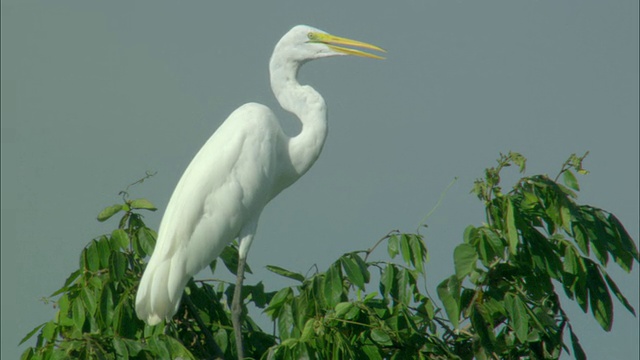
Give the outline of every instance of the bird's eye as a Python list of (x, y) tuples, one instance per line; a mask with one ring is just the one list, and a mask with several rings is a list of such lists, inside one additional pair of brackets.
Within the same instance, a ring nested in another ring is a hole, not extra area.
[(309, 32), (307, 35), (308, 39), (310, 40), (314, 40), (315, 38), (315, 34), (313, 32)]

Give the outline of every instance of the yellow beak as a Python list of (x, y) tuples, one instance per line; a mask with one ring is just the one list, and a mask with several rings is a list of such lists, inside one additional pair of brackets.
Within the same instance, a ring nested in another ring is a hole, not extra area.
[(386, 50), (374, 45), (355, 40), (340, 37), (324, 33), (312, 32), (308, 34), (309, 42), (326, 44), (330, 48), (334, 50), (345, 54), (376, 59), (385, 59), (384, 57), (377, 55), (368, 53), (360, 50), (344, 47), (342, 46), (350, 46), (373, 50), (386, 53)]

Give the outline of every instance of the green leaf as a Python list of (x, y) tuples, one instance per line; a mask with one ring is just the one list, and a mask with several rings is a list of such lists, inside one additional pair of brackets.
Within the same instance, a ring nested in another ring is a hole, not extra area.
[(477, 228), (477, 232), (472, 245), (476, 247), (476, 252), (485, 267), (490, 267), (496, 257), (504, 258), (505, 248), (504, 242), (492, 229), (485, 225), (484, 227)]
[(102, 210), (97, 217), (97, 221), (103, 222), (105, 221), (117, 213), (122, 210), (123, 206), (122, 204), (115, 204), (107, 207)]
[(370, 272), (369, 272), (367, 263), (356, 253), (352, 253), (348, 256), (356, 262), (364, 279), (364, 284), (369, 283), (370, 279)]
[(213, 334), (215, 342), (220, 346), (222, 352), (224, 353), (226, 350), (228, 342), (228, 335), (226, 331), (226, 330), (221, 328), (214, 335)]
[(500, 237), (489, 227), (481, 227), (480, 230), (481, 237), (491, 248), (495, 256), (500, 256), (501, 258), (504, 251), (504, 244)]
[(124, 279), (126, 270), (128, 265), (126, 256), (120, 252), (112, 252), (109, 261), (109, 268), (110, 274), (114, 280), (119, 281)]
[(279, 345), (281, 346), (289, 348), (294, 348), (299, 342), (299, 340), (294, 338), (289, 338), (285, 340)]
[(360, 314), (361, 313), (361, 309), (357, 306), (352, 306), (348, 312), (344, 315), (344, 318), (348, 320), (353, 320), (357, 318)]
[(396, 270), (396, 277), (394, 281), (393, 288), (394, 300), (406, 306), (410, 304), (413, 292), (415, 288), (416, 281), (415, 276), (415, 272), (408, 269), (403, 269)]
[(465, 228), (463, 236), (463, 239), (465, 243), (473, 245), (477, 236), (478, 231), (477, 230), (473, 225), (470, 225)]
[(394, 267), (391, 263), (382, 270), (382, 273), (380, 279), (380, 285), (379, 287), (381, 292), (384, 297), (389, 296), (387, 295), (392, 294), (392, 297), (397, 297), (392, 292), (395, 278)]
[(528, 332), (529, 315), (527, 311), (526, 306), (519, 296), (515, 296), (511, 294), (507, 294), (505, 297), (505, 304), (511, 320), (512, 321), (511, 325), (519, 341), (523, 344), (527, 342), (528, 335), (529, 331)]
[(536, 206), (540, 204), (540, 199), (534, 193), (527, 191), (523, 191), (523, 198), (520, 204), (521, 209), (523, 209), (527, 211), (533, 210)]
[(389, 238), (387, 248), (389, 256), (393, 259), (399, 252), (399, 243), (398, 236), (394, 235)]
[(84, 268), (92, 272), (98, 272), (100, 265), (100, 259), (97, 246), (95, 241), (92, 241), (88, 247), (83, 251), (84, 263)]
[(82, 303), (81, 299), (77, 298), (73, 301), (72, 312), (72, 317), (75, 326), (81, 333), (83, 330), (83, 328), (85, 320), (85, 308)]
[(142, 350), (142, 346), (140, 342), (136, 340), (124, 339), (121, 340), (125, 342), (125, 343), (127, 347), (129, 355), (132, 356), (137, 356), (140, 351)]
[(266, 268), (270, 271), (277, 274), (291, 279), (296, 280), (302, 283), (305, 279), (303, 275), (280, 267), (272, 265), (267, 265)]
[(147, 339), (149, 342), (151, 337), (157, 337), (158, 335), (162, 335), (164, 331), (163, 330), (164, 326), (162, 325), (165, 324), (166, 326), (166, 322), (164, 319), (158, 326), (154, 325), (154, 326), (145, 325), (144, 328), (143, 333), (143, 337)]
[[(498, 315), (501, 316), (507, 316), (508, 312), (506, 309), (506, 305), (503, 301), (499, 301), (494, 298), (490, 296), (483, 296), (483, 306), (487, 311), (490, 316), (494, 317)], [(461, 295), (461, 303), (464, 296), (465, 303), (464, 305), (468, 307), (472, 305), (471, 302), (475, 293), (475, 291), (464, 289)], [(469, 298), (469, 293), (472, 295)]]
[(341, 302), (336, 305), (334, 311), (335, 309), (335, 316), (339, 318), (341, 317), (349, 311), (354, 306), (353, 303), (349, 302)]
[(312, 339), (314, 335), (314, 327), (315, 319), (313, 318), (309, 318), (306, 322), (303, 328), (302, 333), (300, 337), (300, 341), (305, 342), (306, 342)]
[(587, 274), (585, 271), (581, 271), (578, 275), (578, 277), (574, 285), (574, 290), (576, 301), (585, 314), (587, 312), (589, 303), (587, 281)]
[(42, 334), (43, 338), (49, 341), (53, 341), (53, 340), (55, 336), (57, 327), (54, 321), (48, 321), (44, 326), (42, 330)]
[(457, 246), (454, 251), (454, 260), (456, 275), (458, 279), (462, 279), (468, 275), (475, 267), (476, 263), (478, 259), (478, 255), (474, 247), (468, 243), (464, 243)]
[(384, 331), (380, 329), (373, 329), (371, 332), (371, 339), (375, 342), (383, 346), (390, 346), (394, 344), (388, 334)]
[[(65, 281), (64, 286), (57, 290), (48, 297), (53, 297), (62, 293), (68, 290), (69, 287), (77, 277), (83, 273), (82, 269), (78, 269), (69, 275), (69, 276)], [(85, 266), (80, 265), (83, 267)]]
[(27, 341), (39, 330), (48, 323), (45, 322), (37, 326), (32, 330), (24, 337), (22, 339), (19, 343), (18, 345), (22, 345), (23, 343)]
[(564, 252), (563, 270), (567, 273), (575, 275), (580, 271), (578, 263), (578, 259), (579, 255), (576, 252), (575, 248), (571, 245), (567, 245)]
[(422, 238), (418, 235), (413, 234), (409, 236), (409, 243), (411, 250), (411, 259), (412, 263), (417, 270), (422, 273), (424, 272), (423, 263), (426, 258), (427, 252), (426, 248), (422, 240)]
[(126, 249), (129, 247), (130, 241), (128, 234), (122, 229), (115, 229), (111, 234), (112, 246), (114, 251), (116, 251), (122, 249)]
[(34, 358), (34, 348), (30, 347), (23, 352), (20, 358), (20, 360), (33, 360)]
[(437, 292), (439, 297), (442, 302), (448, 317), (455, 329), (459, 329), (460, 305), (460, 291), (461, 285), (458, 277), (454, 275), (440, 283), (437, 288)]
[(526, 169), (526, 163), (527, 159), (524, 156), (519, 153), (510, 151), (508, 155), (512, 162), (519, 167), (519, 171), (520, 173), (524, 173)]
[[(609, 222), (616, 232), (619, 240), (622, 245), (622, 250), (633, 257), (636, 261), (640, 261), (640, 256), (638, 250), (635, 243), (625, 228), (616, 216), (609, 214), (608, 218)], [(632, 269), (630, 264), (625, 271), (629, 272)]]
[(290, 287), (286, 287), (279, 290), (273, 297), (270, 302), (268, 307), (265, 309), (265, 313), (270, 314), (277, 317), (280, 309), (289, 297), (293, 295), (292, 289)]
[(110, 286), (106, 286), (102, 289), (99, 306), (101, 319), (103, 320), (105, 326), (110, 327), (112, 322), (113, 317), (114, 303), (113, 298), (113, 294)]
[(600, 263), (606, 267), (608, 263), (609, 257), (607, 250), (607, 243), (608, 239), (604, 232), (598, 231), (595, 236), (591, 237), (591, 243), (593, 251), (596, 257)]
[(158, 209), (148, 200), (143, 198), (139, 198), (131, 201), (130, 206), (133, 209), (144, 209), (152, 211), (154, 211)]
[(162, 359), (171, 359), (171, 355), (164, 341), (160, 339), (160, 336), (151, 336), (148, 340), (149, 347), (155, 356), (155, 358)]
[(92, 291), (87, 287), (82, 287), (80, 291), (80, 297), (83, 302), (85, 307), (88, 311), (88, 315), (91, 316), (95, 315), (97, 301)]
[(613, 306), (611, 298), (603, 279), (598, 269), (596, 264), (593, 263), (588, 267), (589, 271), (587, 284), (589, 291), (589, 298), (591, 305), (592, 314), (597, 321), (605, 331), (610, 331), (613, 320)]
[(400, 246), (402, 257), (406, 264), (411, 264), (411, 257), (412, 259), (411, 249), (409, 243), (409, 238), (406, 234), (402, 234), (400, 240)]
[(127, 224), (127, 221), (129, 221), (131, 217), (132, 213), (128, 212), (121, 217), (118, 228), (125, 228)]
[(368, 301), (375, 298), (375, 297), (379, 295), (377, 292), (369, 292), (365, 297), (363, 301), (366, 303)]
[(560, 280), (562, 272), (562, 262), (558, 253), (556, 252), (557, 248), (554, 241), (551, 241), (535, 229), (529, 229), (526, 235), (526, 239), (529, 251), (528, 256), (530, 256), (533, 266), (539, 270), (547, 273), (551, 277), (555, 279)]
[(489, 353), (493, 352), (494, 345), (496, 341), (495, 335), (493, 329), (494, 327), (490, 316), (487, 312), (485, 308), (479, 303), (475, 301), (471, 315), (471, 322), (477, 334), (480, 338), (480, 342), (483, 346)]
[(143, 251), (147, 254), (151, 255), (155, 246), (157, 236), (156, 232), (146, 227), (142, 227), (136, 232), (139, 244)]
[(352, 284), (363, 290), (365, 284), (364, 280), (365, 276), (362, 273), (360, 268), (357, 262), (352, 258), (347, 256), (343, 256), (339, 259), (342, 266), (346, 273), (347, 277)]
[(577, 180), (573, 173), (569, 170), (566, 170), (563, 174), (563, 181), (566, 186), (574, 190), (579, 191), (580, 191), (579, 185)]
[(481, 200), (486, 200), (485, 197), (486, 190), (487, 188), (487, 184), (483, 181), (479, 179), (478, 179), (474, 181), (474, 185), (471, 191), (470, 192), (474, 194)]
[(342, 295), (343, 290), (342, 285), (342, 280), (340, 268), (338, 264), (334, 263), (328, 270), (325, 275), (324, 282), (324, 297), (327, 302), (328, 306), (333, 307), (340, 302)]
[[(219, 257), (223, 262), (225, 266), (232, 274), (237, 275), (238, 259), (239, 254), (238, 252), (238, 248), (234, 246), (226, 246), (223, 250)], [(245, 266), (245, 271), (248, 273), (253, 273), (247, 263)]]
[(285, 340), (291, 337), (291, 329), (294, 323), (292, 311), (291, 307), (289, 303), (285, 303), (282, 307), (282, 309), (277, 319), (278, 333), (281, 340)]
[(99, 259), (100, 257), (100, 269), (106, 269), (109, 265), (109, 258), (111, 251), (111, 247), (110, 247), (108, 238), (106, 236), (102, 236), (96, 243)]
[(113, 346), (118, 359), (129, 359), (129, 354), (126, 343), (121, 339), (116, 337), (115, 336), (112, 340), (112, 342)]
[(265, 293), (264, 284), (261, 282), (257, 282), (259, 283), (253, 286), (247, 286), (248, 289), (250, 289), (251, 298), (255, 305), (259, 308), (264, 308), (267, 303), (267, 296)]
[(210, 263), (209, 262), (209, 266), (211, 273), (215, 273), (217, 262), (217, 258), (215, 259)]
[(164, 341), (168, 350), (171, 355), (171, 359), (194, 359), (193, 355), (189, 351), (181, 342), (174, 338), (169, 336), (165, 336)]
[(70, 303), (68, 294), (64, 294), (57, 300), (58, 311), (55, 320), (58, 325), (63, 326), (72, 326), (73, 322), (71, 318), (68, 317), (71, 312), (70, 307)]
[(625, 306), (625, 308), (635, 316), (637, 316), (633, 307), (628, 301), (624, 295), (622, 294), (617, 285), (610, 276), (606, 273), (604, 273), (606, 282), (609, 287), (613, 292), (621, 303)]
[(616, 239), (610, 226), (605, 214), (599, 209), (588, 206), (580, 206), (579, 216), (581, 217), (581, 223), (585, 224), (585, 228), (589, 236), (594, 254), (601, 264), (606, 266), (609, 260), (608, 249), (610, 243), (616, 243)]
[(586, 354), (581, 346), (578, 338), (573, 331), (572, 327), (569, 325), (570, 334), (572, 345), (573, 350), (573, 354), (576, 360), (587, 360), (587, 358)]
[(590, 251), (589, 250), (589, 241), (588, 236), (586, 230), (583, 225), (575, 221), (572, 225), (572, 233), (575, 240), (578, 246), (578, 247), (585, 256), (589, 256)]
[(371, 345), (365, 345), (361, 347), (361, 349), (364, 354), (366, 359), (371, 360), (381, 360), (383, 359), (381, 355), (380, 354), (379, 349), (377, 346)]
[(515, 223), (514, 206), (510, 197), (507, 201), (506, 227), (509, 247), (510, 253), (514, 256), (517, 252), (517, 246), (519, 241), (518, 238), (518, 234), (517, 229)]
[(572, 232), (572, 222), (573, 218), (568, 204), (563, 204), (560, 208), (560, 215), (562, 223), (561, 224), (566, 233), (569, 234)]

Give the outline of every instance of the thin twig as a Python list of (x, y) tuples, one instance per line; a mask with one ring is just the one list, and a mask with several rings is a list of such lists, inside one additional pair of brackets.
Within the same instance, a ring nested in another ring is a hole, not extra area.
[(147, 170), (144, 177), (128, 185), (125, 189), (120, 191), (119, 194), (123, 197), (123, 201), (126, 202), (129, 195), (128, 190), (129, 192), (129, 188), (135, 185), (143, 183), (145, 180), (150, 178), (156, 175), (158, 173)]
[(418, 225), (416, 232), (419, 234), (419, 231), (420, 227), (424, 226), (429, 217), (431, 216), (440, 205), (449, 189), (455, 184), (458, 179), (458, 177), (454, 177), (453, 179), (447, 186), (440, 195), (439, 199), (435, 205), (426, 215), (420, 222)]
[(319, 269), (317, 265), (318, 264), (313, 264), (308, 270), (305, 275), (305, 279), (309, 277), (309, 273), (315, 268), (315, 274), (317, 274), (319, 273)]
[(212, 335), (207, 326), (199, 315), (197, 308), (195, 306), (191, 300), (189, 295), (185, 293), (183, 296), (183, 300), (189, 309), (189, 310), (201, 329), (203, 334), (205, 338), (205, 342), (212, 352), (215, 359), (224, 359), (224, 354), (221, 349), (215, 341)]
[(385, 240), (389, 238), (392, 234), (398, 234), (399, 232), (399, 230), (392, 230), (376, 242), (377, 243), (367, 250), (366, 251), (366, 255), (364, 259), (365, 263), (367, 260), (369, 255), (374, 251), (377, 246)]

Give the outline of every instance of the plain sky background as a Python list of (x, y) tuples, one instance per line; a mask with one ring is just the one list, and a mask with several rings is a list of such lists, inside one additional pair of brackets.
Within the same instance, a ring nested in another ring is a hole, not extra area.
[[(454, 177), (459, 177), (423, 229), (432, 258), (427, 267), (431, 289), (453, 272), (452, 252), (467, 225), (483, 222), (482, 206), (469, 191), (485, 167), (493, 166), (500, 152), (519, 151), (528, 158), (528, 174), (556, 173), (569, 154), (591, 152), (584, 164), (592, 173), (581, 177), (581, 201), (615, 213), (638, 241), (638, 127), (638, 1), (360, 1), (254, 1), (250, 2), (62, 1), (2, 1), (2, 282), (2, 359), (16, 359), (25, 348), (16, 344), (29, 330), (53, 317), (55, 310), (38, 300), (58, 289), (77, 266), (80, 251), (91, 239), (115, 228), (115, 220), (102, 225), (94, 219), (103, 207), (121, 201), (118, 192), (150, 170), (159, 174), (131, 190), (132, 198), (146, 197), (161, 209), (145, 216), (148, 224), (155, 229), (174, 187), (191, 158), (225, 118), (240, 105), (253, 100), (274, 108), (290, 135), (297, 130), (296, 120), (281, 110), (270, 92), (267, 63), (276, 41), (292, 26), (301, 23), (387, 48), (387, 61), (348, 57), (321, 60), (305, 65), (300, 74), (301, 82), (313, 85), (325, 98), (330, 109), (330, 131), (322, 156), (308, 174), (274, 200), (264, 212), (248, 259), (255, 273), (247, 278), (249, 284), (262, 280), (270, 289), (294, 284), (269, 273), (264, 267), (269, 263), (305, 273), (316, 263), (321, 269), (345, 252), (368, 247), (393, 228), (413, 232)], [(606, 333), (572, 302), (563, 302), (588, 354), (595, 359), (638, 359), (638, 321), (616, 301), (613, 331)], [(613, 268), (610, 272), (638, 311), (638, 267), (629, 275)]]

